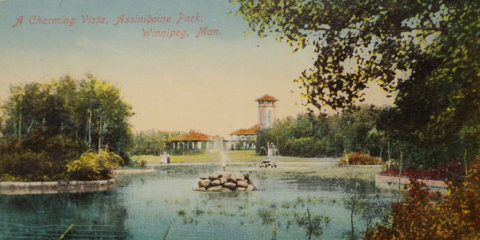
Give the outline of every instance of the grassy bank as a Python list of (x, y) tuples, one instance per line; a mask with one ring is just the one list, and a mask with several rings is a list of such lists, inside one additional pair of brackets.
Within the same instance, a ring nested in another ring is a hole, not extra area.
[[(175, 155), (171, 156), (171, 163), (205, 163), (220, 162), (221, 156), (219, 152), (207, 153), (209, 152), (193, 155)], [(267, 158), (266, 156), (261, 156), (256, 154), (254, 150), (241, 150), (237, 151), (227, 151), (227, 158), (230, 163), (241, 162), (249, 162), (256, 163)], [(280, 162), (318, 162), (318, 158), (312, 158), (290, 157), (274, 157), (275, 161)], [(139, 155), (132, 157), (139, 162), (142, 161), (146, 161), (147, 164), (160, 163), (161, 159), (161, 156), (145, 155)]]
[[(220, 162), (221, 156), (217, 150), (216, 152), (210, 153), (207, 152), (199, 154), (193, 155), (175, 155), (171, 156), (171, 163), (199, 163), (216, 162)], [(228, 161), (233, 162), (258, 162), (265, 158), (265, 156), (260, 156), (255, 154), (255, 151), (251, 150), (245, 150), (241, 151), (228, 151), (227, 154)], [(161, 156), (143, 155), (135, 156), (133, 158), (140, 162), (141, 160), (145, 161), (149, 164), (156, 163), (160, 163), (161, 159)]]
[[(282, 157), (280, 158), (275, 158), (279, 165), (278, 169), (257, 169), (258, 173), (275, 176), (283, 176), (291, 174), (299, 174), (308, 177), (333, 178), (352, 178), (373, 180), (375, 175), (381, 172), (382, 168), (379, 166), (337, 166), (337, 160), (328, 158), (326, 163), (325, 159), (312, 158)], [(171, 157), (171, 163), (220, 163), (221, 155), (217, 152), (215, 153), (204, 153), (196, 155), (175, 155)], [(255, 154), (255, 151), (249, 150), (245, 150), (241, 151), (228, 151), (228, 165), (236, 163), (257, 163), (262, 160), (266, 159), (266, 156), (260, 156)], [(133, 157), (138, 161), (145, 161), (149, 164), (160, 164), (161, 156), (142, 155)]]

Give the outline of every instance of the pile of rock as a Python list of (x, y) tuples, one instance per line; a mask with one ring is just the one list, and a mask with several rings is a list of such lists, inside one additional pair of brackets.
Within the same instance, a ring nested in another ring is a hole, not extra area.
[(193, 190), (198, 191), (220, 191), (224, 192), (235, 191), (252, 191), (256, 190), (252, 184), (248, 174), (242, 174), (239, 172), (218, 171), (209, 175), (205, 175), (201, 176), (198, 182), (197, 186), (194, 187)]

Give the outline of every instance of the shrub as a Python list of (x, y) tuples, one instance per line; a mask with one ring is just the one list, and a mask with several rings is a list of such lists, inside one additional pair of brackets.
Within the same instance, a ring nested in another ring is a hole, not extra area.
[(340, 159), (340, 164), (343, 165), (373, 165), (381, 164), (385, 163), (377, 158), (373, 157), (366, 153), (362, 152), (356, 152), (347, 155), (348, 161), (348, 162), (343, 158)]
[(476, 157), (472, 162), (470, 170), (463, 181), (448, 181), (448, 190), (447, 194), (443, 195), (438, 192), (433, 192), (417, 181), (411, 181), (408, 192), (403, 200), (392, 204), (392, 210), (389, 220), (382, 224), (378, 224), (372, 229), (367, 230), (366, 235), (363, 239), (406, 239), (443, 239), (447, 240), (466, 239), (480, 239), (480, 215), (477, 213), (480, 212), (480, 158)]
[(79, 157), (80, 153), (86, 150), (87, 146), (81, 142), (75, 142), (72, 138), (67, 135), (48, 132), (43, 129), (38, 129), (26, 136), (25, 135), (21, 143), (16, 137), (8, 137), (0, 142), (0, 179), (6, 180), (13, 179), (20, 181), (48, 181), (65, 179), (66, 164), (68, 159), (74, 159)]
[(70, 180), (93, 180), (108, 179), (112, 178), (114, 173), (114, 169), (118, 167), (122, 160), (120, 156), (111, 152), (105, 149), (97, 153), (90, 151), (82, 154), (79, 160), (72, 160), (67, 163), (67, 173)]

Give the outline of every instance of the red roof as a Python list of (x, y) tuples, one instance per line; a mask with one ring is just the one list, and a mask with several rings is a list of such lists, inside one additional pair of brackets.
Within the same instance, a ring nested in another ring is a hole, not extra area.
[(198, 132), (194, 131), (190, 131), (190, 132), (184, 135), (173, 137), (167, 139), (168, 142), (189, 141), (206, 141), (216, 139), (212, 136), (208, 135)]
[(250, 128), (246, 129), (240, 129), (235, 131), (230, 134), (233, 135), (254, 135), (258, 134), (258, 130), (259, 126), (258, 124)]
[(260, 98), (256, 99), (256, 101), (279, 101), (279, 100), (270, 95), (266, 94)]

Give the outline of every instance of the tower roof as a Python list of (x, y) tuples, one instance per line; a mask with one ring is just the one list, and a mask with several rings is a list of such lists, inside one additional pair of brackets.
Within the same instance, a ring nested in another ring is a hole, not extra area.
[(279, 101), (279, 100), (270, 95), (266, 94), (265, 95), (255, 100), (258, 101)]

